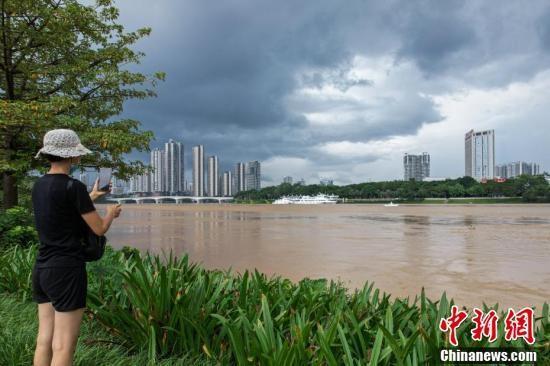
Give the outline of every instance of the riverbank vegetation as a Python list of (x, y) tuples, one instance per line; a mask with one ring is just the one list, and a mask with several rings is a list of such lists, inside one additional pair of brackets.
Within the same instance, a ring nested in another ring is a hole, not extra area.
[[(314, 364), (319, 365), (410, 365), (437, 364), (440, 348), (449, 346), (447, 338), (438, 328), (439, 320), (449, 315), (452, 302), (444, 294), (434, 302), (421, 293), (414, 299), (393, 298), (377, 289), (371, 282), (352, 292), (339, 283), (322, 279), (304, 279), (296, 284), (282, 277), (269, 277), (257, 271), (248, 271), (241, 274), (217, 270), (207, 270), (189, 260), (186, 255), (177, 258), (168, 253), (162, 256), (145, 254), (128, 248), (118, 251), (109, 248), (101, 261), (88, 264), (89, 294), (85, 323), (77, 354), (77, 365), (151, 364), (294, 365)], [(36, 322), (31, 297), (30, 278), (36, 252), (36, 245), (21, 246), (19, 241), (12, 245), (4, 245), (0, 255), (0, 325), (0, 340), (6, 345), (0, 353), (0, 364), (28, 364), (31, 360)], [(550, 361), (550, 317), (547, 303), (542, 309), (536, 309), (535, 349), (540, 359)], [(493, 347), (504, 346), (526, 348), (524, 341), (505, 342), (502, 326), (496, 343), (474, 342), (470, 336), (471, 324), (459, 327), (458, 336), (461, 348), (473, 346)]]
[[(418, 202), (430, 198), (441, 198), (445, 199), (474, 197), (491, 199), (500, 198), (513, 198), (520, 202), (550, 202), (550, 184), (544, 175), (532, 176), (523, 175), (503, 182), (489, 181), (485, 183), (479, 182), (470, 177), (429, 182), (419, 181), (400, 181), (370, 182), (340, 186), (305, 185), (284, 183), (277, 186), (266, 187), (256, 191), (248, 191), (240, 192), (235, 195), (237, 202), (244, 201), (272, 201), (282, 196), (301, 195), (315, 195), (319, 193), (334, 194), (347, 200), (397, 200), (412, 202)], [(475, 203), (486, 203), (480, 200)]]

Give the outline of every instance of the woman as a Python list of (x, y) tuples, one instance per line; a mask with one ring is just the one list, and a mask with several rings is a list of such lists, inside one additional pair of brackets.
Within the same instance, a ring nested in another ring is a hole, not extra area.
[[(66, 129), (56, 129), (45, 133), (43, 147), (35, 158), (44, 157), (49, 161), (51, 166), (47, 174), (38, 179), (33, 188), (32, 197), (35, 218), (40, 244), (32, 279), (34, 300), (38, 303), (39, 326), (34, 361), (35, 366), (71, 365), (86, 302), (87, 282), (85, 263), (81, 253), (81, 237), (87, 225), (95, 234), (102, 235), (106, 233), (114, 219), (119, 216), (121, 209), (120, 205), (107, 206), (106, 216), (102, 217), (96, 211), (92, 201), (107, 193), (98, 190), (98, 179), (89, 195), (84, 184), (69, 176), (71, 165), (79, 162), (81, 156), (92, 152), (81, 144), (77, 135), (74, 131)], [(74, 183), (68, 185), (69, 180)]]

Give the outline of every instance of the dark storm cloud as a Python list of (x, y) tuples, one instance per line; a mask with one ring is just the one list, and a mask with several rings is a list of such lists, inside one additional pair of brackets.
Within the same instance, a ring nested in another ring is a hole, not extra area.
[(318, 89), (321, 89), (328, 84), (332, 85), (342, 92), (345, 92), (355, 86), (372, 86), (373, 84), (371, 80), (360, 78), (350, 78), (347, 74), (347, 68), (339, 68), (335, 70), (331, 70), (327, 76), (320, 72), (315, 72), (311, 74), (302, 76), (301, 81), (302, 86), (310, 87)]
[(442, 1), (438, 2), (409, 2), (400, 15), (403, 20), (403, 25), (396, 25), (403, 33), (402, 46), (398, 53), (400, 57), (410, 58), (414, 59), (422, 70), (428, 73), (438, 72), (444, 70), (452, 65), (453, 58), (459, 56), (460, 52), (476, 41), (475, 31), (468, 19), (462, 15), (462, 10), (463, 1)]
[(159, 91), (162, 95), (162, 114), (172, 118), (183, 117), (202, 131), (205, 123), (213, 127), (222, 127), (229, 124), (250, 128), (286, 122), (286, 112), (281, 104), (281, 98), (294, 89), (294, 72), (300, 67), (333, 67), (346, 58), (346, 52), (342, 40), (338, 39), (338, 20), (328, 6), (318, 6), (310, 13), (294, 6), (281, 7), (271, 2), (265, 2), (261, 7), (252, 2), (210, 3), (206, 2), (181, 4), (174, 2), (165, 5), (172, 7), (171, 12), (179, 15), (166, 20), (172, 23), (161, 44), (147, 45), (149, 57), (154, 57), (159, 68), (163, 68), (168, 74), (167, 82)]
[[(127, 113), (142, 120), (145, 128), (154, 129), (159, 142), (171, 137), (182, 139), (187, 145), (204, 144), (207, 150), (220, 155), (222, 160), (264, 159), (271, 154), (294, 153), (292, 146), (304, 146), (306, 119), (285, 109), (282, 99), (296, 88), (296, 71), (309, 68), (337, 68), (346, 63), (351, 55), (347, 47), (341, 26), (349, 17), (348, 10), (333, 2), (311, 2), (301, 4), (264, 2), (260, 4), (253, 2), (210, 3), (165, 3), (166, 9), (152, 22), (153, 32), (152, 38), (139, 44), (148, 55), (142, 64), (147, 67), (167, 71), (167, 81), (158, 88), (159, 99), (128, 103)], [(365, 85), (365, 80), (344, 80), (339, 78), (335, 81), (344, 89), (354, 85)]]
[(543, 14), (550, 14), (550, 3), (542, 1), (531, 1), (527, 7), (524, 2), (512, 0), (501, 2), (495, 7), (493, 2), (437, 1), (405, 2), (403, 7), (396, 11), (397, 16), (392, 18), (395, 31), (400, 35), (401, 45), (396, 54), (401, 58), (414, 60), (428, 78), (448, 76), (478, 87), (502, 87), (512, 82), (529, 80), (538, 72), (548, 67), (549, 57), (541, 53), (541, 43), (536, 42), (540, 39), (544, 45), (545, 26), (548, 27), (548, 17)]
[(536, 28), (540, 43), (542, 47), (545, 51), (550, 52), (550, 9), (549, 9), (539, 16), (536, 22)]
[[(550, 27), (541, 15), (548, 6), (543, 2), (531, 2), (528, 7), (520, 2), (500, 2), (496, 9), (493, 2), (433, 1), (304, 1), (182, 1), (170, 0), (151, 2), (143, 0), (120, 2), (122, 20), (131, 30), (144, 25), (153, 27), (152, 37), (137, 44), (147, 55), (138, 68), (146, 72), (165, 71), (168, 79), (158, 87), (159, 98), (127, 103), (125, 114), (141, 120), (146, 128), (155, 130), (158, 145), (170, 137), (183, 140), (189, 156), (190, 146), (203, 143), (207, 154), (218, 153), (223, 166), (241, 160), (265, 159), (279, 155), (316, 159), (310, 147), (316, 144), (337, 140), (364, 141), (398, 135), (413, 135), (423, 124), (438, 121), (441, 117), (432, 101), (412, 91), (399, 101), (390, 100), (381, 107), (374, 99), (357, 102), (301, 100), (300, 110), (318, 111), (334, 108), (357, 112), (357, 116), (337, 129), (311, 128), (306, 117), (289, 108), (288, 97), (301, 87), (320, 88), (328, 84), (343, 92), (356, 87), (378, 87), (371, 80), (347, 74), (354, 56), (374, 57), (389, 56), (400, 62), (412, 62), (422, 71), (425, 78), (437, 81), (451, 79), (483, 86), (503, 85), (522, 78), (527, 78), (548, 65), (545, 58), (539, 56), (540, 48), (550, 49)], [(449, 85), (446, 81), (430, 87), (444, 89)], [(499, 62), (499, 67), (484, 67)], [(517, 59), (518, 54), (530, 57)], [(509, 19), (520, 25), (509, 24)]]

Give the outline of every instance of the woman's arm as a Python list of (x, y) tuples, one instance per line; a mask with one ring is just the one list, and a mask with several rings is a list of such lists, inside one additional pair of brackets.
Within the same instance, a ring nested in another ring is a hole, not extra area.
[(111, 205), (107, 207), (107, 212), (105, 216), (101, 217), (95, 210), (81, 215), (84, 220), (90, 228), (96, 235), (100, 236), (105, 234), (108, 230), (112, 223), (114, 219), (120, 215), (121, 209), (121, 204)]

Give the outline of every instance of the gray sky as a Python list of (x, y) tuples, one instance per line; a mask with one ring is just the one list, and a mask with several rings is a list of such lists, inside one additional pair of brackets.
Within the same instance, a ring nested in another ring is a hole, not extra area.
[(168, 79), (158, 87), (158, 98), (126, 103), (125, 115), (139, 120), (156, 134), (155, 148), (171, 137), (182, 141), (185, 147), (187, 169), (191, 168), (191, 146), (201, 143), (205, 146), (205, 155), (218, 154), (223, 171), (238, 161), (258, 160), (262, 162), (263, 185), (279, 184), (286, 174), (313, 184), (323, 177), (332, 178), (338, 184), (403, 178), (402, 157), (404, 153), (430, 152), (434, 177), (458, 177), (464, 174), (464, 134), (470, 129), (496, 129), (496, 164), (518, 160), (535, 161), (550, 171), (550, 102), (550, 2), (544, 1), (493, 1), (368, 1), (362, 0), (328, 1), (322, 0), (234, 1), (118, 0), (122, 23), (130, 30), (143, 26), (153, 27), (152, 35), (136, 46), (147, 54), (137, 69), (144, 72), (165, 71)]

